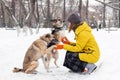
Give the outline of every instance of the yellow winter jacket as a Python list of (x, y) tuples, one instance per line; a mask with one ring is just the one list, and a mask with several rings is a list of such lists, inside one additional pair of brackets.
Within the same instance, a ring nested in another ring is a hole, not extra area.
[(83, 24), (79, 26), (75, 29), (75, 36), (76, 42), (74, 46), (72, 45), (65, 44), (63, 48), (66, 50), (73, 52), (79, 52), (79, 59), (83, 61), (91, 63), (95, 63), (99, 60), (100, 56), (100, 53), (99, 48), (93, 35), (91, 32), (91, 29), (86, 22), (83, 22)]

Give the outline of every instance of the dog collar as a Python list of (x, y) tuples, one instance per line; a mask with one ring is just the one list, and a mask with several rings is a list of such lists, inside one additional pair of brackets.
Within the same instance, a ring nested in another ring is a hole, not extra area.
[(56, 27), (52, 29), (52, 33), (50, 34), (54, 34), (56, 32), (63, 30), (63, 27), (56, 28)]

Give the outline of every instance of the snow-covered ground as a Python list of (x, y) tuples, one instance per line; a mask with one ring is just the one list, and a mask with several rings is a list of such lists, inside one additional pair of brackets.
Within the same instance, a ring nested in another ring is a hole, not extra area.
[[(119, 80), (120, 70), (120, 47), (119, 49), (120, 43), (120, 30), (115, 31), (111, 31), (109, 34), (106, 30), (101, 30), (97, 32), (96, 30), (93, 30), (93, 33), (99, 45), (101, 53), (101, 57), (97, 65), (99, 65), (99, 63), (102, 63), (102, 65), (100, 69), (96, 72), (95, 72), (90, 75), (81, 75), (77, 73), (73, 73), (67, 72), (70, 70), (62, 66), (64, 59), (65, 54), (65, 50), (59, 50), (59, 55), (58, 64), (60, 67), (58, 68), (57, 69), (53, 63), (53, 58), (50, 65), (50, 70), (53, 72), (47, 73), (45, 70), (42, 62), (40, 58), (39, 63), (39, 67), (37, 68), (38, 72), (37, 74), (26, 74), (21, 72), (19, 73), (13, 73), (12, 71), (14, 67), (18, 67), (21, 68), (22, 66), (23, 59), (26, 51), (33, 41), (39, 38), (40, 35), (44, 34), (49, 32), (50, 34), (50, 29), (40, 29), (40, 30), (39, 34), (35, 34), (26, 36), (23, 36), (23, 32), (18, 38), (17, 35), (16, 30), (10, 30), (0, 29), (0, 80)], [(65, 33), (69, 40), (73, 41), (74, 37), (73, 33), (67, 33), (67, 30)]]

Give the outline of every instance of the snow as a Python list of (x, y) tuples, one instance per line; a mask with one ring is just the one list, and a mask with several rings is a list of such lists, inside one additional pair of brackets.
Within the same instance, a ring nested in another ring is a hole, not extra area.
[[(10, 30), (0, 29), (0, 61), (0, 80), (119, 80), (120, 68), (120, 48), (119, 50), (120, 41), (119, 43), (120, 37), (119, 39), (120, 34), (120, 30), (114, 31), (109, 32), (104, 29), (97, 31), (95, 30), (97, 29), (93, 29), (93, 33), (97, 41), (100, 48), (101, 53), (101, 57), (98, 63), (95, 64), (100, 65), (98, 64), (102, 63), (102, 66), (95, 72), (90, 75), (81, 75), (77, 73), (73, 73), (67, 72), (70, 70), (61, 65), (63, 65), (63, 63), (66, 50), (59, 50), (59, 58), (57, 62), (59, 66), (59, 68), (55, 68), (57, 67), (53, 64), (53, 58), (50, 64), (50, 69), (52, 72), (47, 73), (46, 70), (45, 70), (42, 62), (40, 58), (39, 63), (39, 67), (37, 68), (38, 72), (37, 74), (26, 74), (21, 72), (17, 73), (13, 73), (12, 71), (14, 67), (17, 67), (22, 68), (22, 62), (26, 51), (33, 41), (39, 38), (41, 34), (50, 33), (50, 29), (40, 29), (40, 30), (39, 34), (35, 34), (26, 36), (24, 36), (23, 32), (18, 38), (17, 35), (16, 30)], [(73, 32), (69, 33), (66, 30), (65, 34), (68, 38), (69, 40), (74, 41), (74, 36)]]

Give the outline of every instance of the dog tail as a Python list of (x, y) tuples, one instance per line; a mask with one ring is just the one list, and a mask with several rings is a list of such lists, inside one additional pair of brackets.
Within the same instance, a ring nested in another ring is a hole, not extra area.
[(24, 70), (22, 69), (21, 69), (14, 67), (13, 72), (22, 72)]

